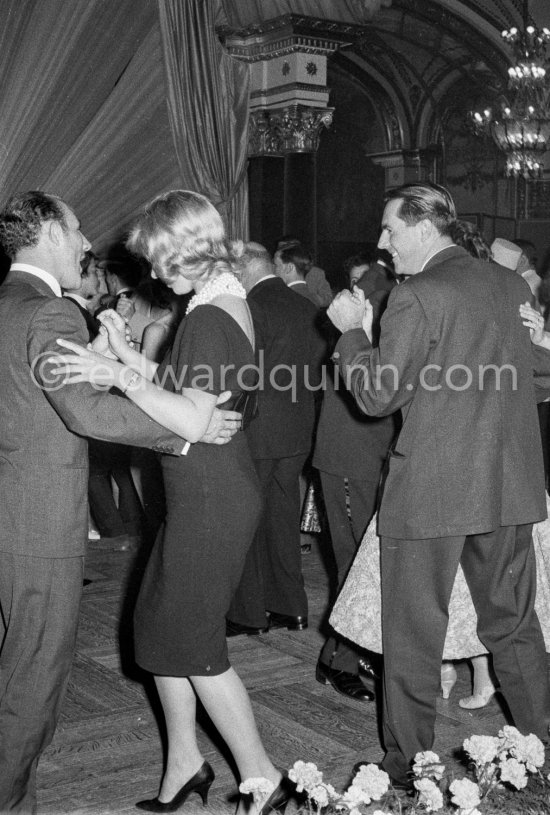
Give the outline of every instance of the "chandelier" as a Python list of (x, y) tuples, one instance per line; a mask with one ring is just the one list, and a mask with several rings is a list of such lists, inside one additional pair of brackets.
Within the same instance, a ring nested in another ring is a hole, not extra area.
[(547, 45), (550, 40), (550, 30), (546, 28), (538, 29), (528, 23), (528, 0), (524, 0), (523, 31), (514, 27), (502, 32), (502, 37), (514, 53), (514, 63), (508, 70), (508, 98), (502, 101), (499, 110), (487, 108), (481, 112), (473, 111), (469, 114), (475, 135), (490, 134), (497, 145), (507, 155), (506, 172), (508, 176), (529, 178), (542, 176), (544, 167), (542, 158), (545, 151), (550, 148), (550, 111), (549, 102), (550, 92), (546, 52)]

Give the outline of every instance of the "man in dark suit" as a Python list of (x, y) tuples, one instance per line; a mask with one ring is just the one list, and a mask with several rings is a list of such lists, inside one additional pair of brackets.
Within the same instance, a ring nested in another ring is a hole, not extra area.
[[(58, 337), (85, 345), (89, 339), (85, 321), (73, 303), (61, 296), (61, 288), (77, 289), (81, 272), (80, 261), (90, 245), (81, 232), (78, 218), (63, 201), (40, 191), (13, 196), (0, 213), (0, 241), (13, 263), (0, 291), (0, 380), (3, 386), (0, 398), (0, 668), (0, 811), (32, 813), (36, 810), (35, 776), (38, 759), (53, 736), (70, 670), (76, 634), (88, 524), (87, 486), (88, 474), (86, 435), (151, 448), (165, 453), (180, 454), (186, 442), (155, 423), (130, 402), (83, 383), (63, 386), (63, 378), (52, 374), (52, 356), (59, 351)], [(228, 432), (219, 425), (219, 415), (212, 439)], [(239, 417), (228, 412), (230, 426)]]
[(312, 264), (311, 257), (307, 251), (299, 244), (282, 249), (278, 249), (275, 253), (274, 258), (274, 264), (275, 274), (281, 278), (289, 288), (307, 299), (318, 308), (319, 302), (317, 297), (307, 284), (305, 277)]
[(260, 525), (248, 555), (241, 581), (228, 614), (228, 634), (253, 633), (278, 626), (299, 630), (307, 626), (307, 601), (301, 569), (299, 478), (311, 449), (315, 415), (315, 390), (319, 388), (323, 345), (316, 329), (318, 307), (291, 291), (275, 273), (272, 261), (266, 249), (250, 249), (244, 260), (243, 282), (254, 323), (258, 364), (260, 371), (259, 412), (246, 433), (264, 494), (264, 510)]
[[(142, 531), (143, 511), (131, 471), (131, 457), (133, 448), (127, 445), (91, 439), (89, 443), (89, 471), (88, 494), (91, 513), (103, 545), (116, 550), (127, 550), (135, 547)], [(88, 251), (82, 263), (81, 284), (79, 289), (65, 290), (64, 295), (76, 304), (86, 323), (91, 342), (97, 337), (101, 324), (93, 313), (107, 288), (104, 280), (98, 273), (95, 255)], [(118, 501), (115, 502), (112, 484), (113, 479), (118, 489)]]
[[(383, 466), (397, 426), (397, 417), (387, 416), (381, 418), (365, 416), (335, 371), (330, 368), (317, 429), (313, 464), (320, 472), (323, 496), (330, 532), (330, 537), (338, 574), (338, 587), (342, 586), (368, 524), (375, 512)], [(316, 671), (317, 681), (331, 684), (338, 692), (357, 700), (372, 701), (375, 694), (362, 683), (360, 674), (373, 678), (375, 672), (372, 664), (365, 653), (361, 654), (353, 644), (332, 633), (327, 639), (321, 651)], [(396, 284), (395, 279), (363, 276), (356, 283), (373, 306), (376, 331), (391, 290)], [(381, 288), (373, 289), (372, 284), (383, 284)]]
[(329, 308), (329, 317), (344, 334), (335, 348), (339, 367), (359, 406), (370, 415), (388, 415), (402, 408), (403, 426), (389, 460), (379, 516), (381, 546), (382, 632), (384, 662), (383, 732), (386, 752), (382, 765), (397, 785), (409, 785), (410, 762), (417, 752), (432, 749), (441, 661), (448, 617), (448, 604), (459, 561), (463, 569), (478, 615), (478, 635), (492, 655), (495, 672), (517, 728), (546, 738), (550, 701), (544, 643), (534, 607), (536, 581), (531, 525), (546, 517), (543, 470), (533, 382), (533, 361), (547, 374), (550, 357), (540, 349), (533, 353), (528, 330), (522, 324), (518, 309), (530, 296), (527, 284), (513, 272), (495, 264), (474, 259), (449, 236), (457, 215), (450, 194), (438, 185), (419, 182), (390, 191), (385, 208), (379, 245), (391, 252), (397, 273), (412, 275), (392, 292), (382, 319), (379, 346), (374, 349), (369, 338), (372, 312), (360, 296), (342, 292)]

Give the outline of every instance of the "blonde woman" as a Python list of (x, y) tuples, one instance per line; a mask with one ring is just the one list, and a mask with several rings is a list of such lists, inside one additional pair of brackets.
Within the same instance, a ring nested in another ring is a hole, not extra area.
[[(215, 774), (200, 752), (195, 733), (196, 701), (198, 697), (234, 756), (242, 780), (263, 777), (272, 785), (260, 803), (241, 795), (237, 815), (260, 815), (283, 810), (295, 787), (274, 767), (261, 742), (246, 689), (229, 663), (225, 635), (225, 617), (261, 512), (260, 489), (244, 432), (236, 434), (228, 445), (194, 445), (185, 457), (164, 456), (162, 464), (167, 504), (166, 522), (153, 549), (140, 590), (135, 611), (136, 660), (141, 667), (153, 674), (165, 716), (168, 741), (166, 768), (157, 798), (137, 802), (140, 809), (152, 812), (173, 812), (195, 791), (205, 803)], [(115, 382), (148, 415), (192, 441), (200, 439), (220, 393), (229, 389), (237, 397), (256, 383), (245, 378), (254, 362), (254, 335), (251, 317), (238, 276), (235, 247), (226, 240), (220, 215), (207, 199), (192, 191), (173, 191), (158, 196), (142, 211), (127, 242), (129, 249), (150, 261), (153, 277), (159, 277), (177, 295), (195, 292), (166, 360), (158, 366), (128, 347), (108, 316), (103, 318), (117, 360), (106, 359), (70, 343), (62, 343), (79, 356), (62, 356), (62, 370), (71, 371), (69, 381)]]

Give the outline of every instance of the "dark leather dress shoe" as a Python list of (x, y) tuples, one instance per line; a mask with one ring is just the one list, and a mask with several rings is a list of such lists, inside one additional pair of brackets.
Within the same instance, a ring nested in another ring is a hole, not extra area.
[(345, 671), (336, 670), (318, 661), (316, 669), (316, 680), (323, 684), (331, 684), (336, 691), (349, 698), (359, 701), (372, 702), (375, 698), (375, 694), (366, 688), (358, 676)]
[(300, 616), (286, 615), (273, 612), (268, 612), (269, 616), (269, 628), (285, 628), (289, 630), (303, 630), (308, 628), (308, 620), (307, 616)]
[(270, 627), (255, 627), (243, 625), (232, 621), (226, 618), (226, 637), (232, 637), (242, 635), (254, 636), (267, 633)]
[(365, 657), (361, 657), (358, 661), (358, 666), (359, 674), (364, 676), (370, 679), (376, 680), (380, 679), (381, 672), (379, 668), (374, 666), (369, 659)]

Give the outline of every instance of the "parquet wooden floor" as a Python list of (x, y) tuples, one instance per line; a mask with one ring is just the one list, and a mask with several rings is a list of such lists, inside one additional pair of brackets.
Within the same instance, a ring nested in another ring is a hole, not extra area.
[[(129, 615), (140, 569), (139, 558), (128, 552), (104, 552), (90, 544), (86, 575), (92, 582), (84, 588), (76, 658), (61, 719), (53, 742), (40, 761), (38, 777), (40, 815), (63, 813), (134, 813), (136, 800), (157, 794), (163, 759), (162, 742), (155, 712), (157, 705), (147, 676), (139, 672), (132, 663)], [(326, 542), (314, 539), (312, 551), (301, 559), (310, 605), (310, 627), (302, 632), (274, 631), (259, 637), (234, 637), (229, 642), (231, 660), (249, 690), (263, 740), (276, 765), (286, 769), (299, 759), (314, 761), (325, 774), (325, 779), (338, 788), (344, 787), (357, 760), (379, 761), (381, 756), (375, 704), (353, 702), (315, 681), (315, 665), (323, 639), (323, 625), (329, 603), (330, 559)], [(468, 712), (458, 707), (458, 698), (471, 692), (468, 665), (460, 664), (458, 681), (450, 701), (439, 700), (435, 749), (449, 766), (463, 739), (474, 733), (494, 734), (506, 721), (496, 700), (480, 711)], [(184, 809), (185, 815), (228, 815), (234, 812), (237, 783), (225, 749), (207, 721), (200, 719), (199, 736), (202, 749), (217, 775), (205, 810), (197, 796), (191, 796)]]

